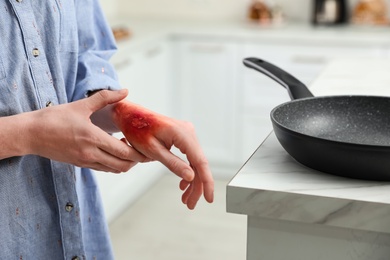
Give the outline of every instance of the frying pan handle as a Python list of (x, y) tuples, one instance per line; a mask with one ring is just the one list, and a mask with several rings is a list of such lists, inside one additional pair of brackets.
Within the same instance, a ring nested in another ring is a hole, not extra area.
[(250, 57), (252, 58), (247, 58), (243, 60), (244, 65), (255, 70), (260, 72), (271, 78), (286, 88), (288, 92), (291, 99), (292, 100), (310, 97), (315, 97), (304, 84), (294, 77), (285, 71), (278, 67), (266, 61), (256, 58)]

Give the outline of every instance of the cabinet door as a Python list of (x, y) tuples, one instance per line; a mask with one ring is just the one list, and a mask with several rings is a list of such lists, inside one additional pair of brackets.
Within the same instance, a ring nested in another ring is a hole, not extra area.
[(151, 43), (141, 49), (132, 51), (126, 55), (124, 51), (120, 52), (121, 58), (117, 58), (116, 64), (119, 80), (123, 87), (127, 88), (129, 91), (128, 99), (132, 101), (159, 113), (171, 115), (172, 114), (171, 103), (172, 93), (170, 63), (170, 49), (167, 41), (160, 41), (162, 42)]
[(237, 73), (238, 67), (241, 63), (238, 58), (238, 45), (221, 41), (204, 41), (196, 39), (181, 39), (176, 42), (175, 68), (178, 70), (173, 72), (178, 78), (176, 83), (175, 104), (179, 105), (178, 115), (181, 119), (192, 122), (196, 129), (200, 144), (201, 144), (207, 157), (212, 164), (222, 163), (226, 165), (237, 162), (237, 136), (236, 105), (237, 97), (236, 93), (237, 89)]
[(272, 125), (270, 117), (270, 113), (274, 107), (290, 100), (287, 92), (284, 88), (274, 81), (266, 76), (254, 70), (243, 67), (242, 69), (242, 85), (241, 89), (242, 93), (242, 98), (239, 107), (240, 115), (239, 119), (242, 130), (240, 138), (240, 154), (242, 160), (248, 159), (269, 134), (272, 130)]
[[(171, 103), (169, 99), (171, 94), (169, 81), (170, 77), (168, 69), (169, 55), (166, 41), (165, 42), (152, 43), (138, 50), (120, 50), (113, 59), (113, 63), (117, 71), (119, 80), (122, 86), (129, 90), (128, 100), (142, 105), (159, 113), (169, 114), (171, 110), (170, 107)], [(115, 219), (127, 206), (133, 202), (161, 177), (164, 171), (164, 167), (158, 161), (153, 163), (139, 164), (128, 172), (117, 175), (108, 173), (100, 172), (96, 174), (102, 196), (102, 199), (108, 221)], [(113, 135), (119, 139), (124, 136), (120, 133)]]

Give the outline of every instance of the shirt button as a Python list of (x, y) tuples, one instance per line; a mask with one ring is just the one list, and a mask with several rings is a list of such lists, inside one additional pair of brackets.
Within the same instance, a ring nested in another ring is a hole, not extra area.
[(69, 202), (69, 203), (66, 204), (65, 208), (67, 212), (71, 212), (73, 209), (74, 205), (73, 204)]
[(46, 107), (50, 107), (54, 105), (53, 104), (51, 101), (47, 101), (49, 102), (46, 102)]
[(32, 53), (34, 57), (38, 57), (40, 53), (38, 49), (36, 48), (34, 48), (32, 52)]
[(19, 3), (21, 3), (23, 1), (21, 0), (15, 0)]
[(79, 260), (81, 259), (77, 256), (75, 256), (71, 259), (74, 260)]

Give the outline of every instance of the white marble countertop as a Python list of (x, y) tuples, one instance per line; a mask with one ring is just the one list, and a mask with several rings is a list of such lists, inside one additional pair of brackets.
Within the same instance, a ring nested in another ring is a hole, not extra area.
[[(298, 163), (288, 155), (279, 143), (275, 136), (272, 132), (265, 141), (239, 171), (227, 186), (227, 208), (228, 212), (273, 219), (286, 220), (371, 231), (390, 233), (390, 182), (377, 182), (349, 179), (335, 176), (310, 169)], [(390, 96), (390, 60), (370, 59), (366, 60), (358, 59), (332, 61), (310, 88), (315, 95), (334, 95), (345, 94)]]

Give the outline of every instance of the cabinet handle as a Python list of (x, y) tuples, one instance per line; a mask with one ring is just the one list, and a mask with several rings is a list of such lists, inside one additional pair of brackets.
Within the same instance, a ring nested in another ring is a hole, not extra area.
[(131, 59), (127, 59), (123, 60), (119, 62), (114, 64), (114, 66), (116, 70), (120, 70), (131, 65), (132, 63)]
[(202, 53), (220, 53), (224, 51), (224, 49), (223, 45), (214, 45), (198, 44), (194, 44), (190, 46), (190, 50), (193, 52)]
[(325, 57), (321, 56), (293, 56), (291, 59), (291, 60), (293, 63), (310, 64), (323, 64), (327, 62), (327, 60)]

